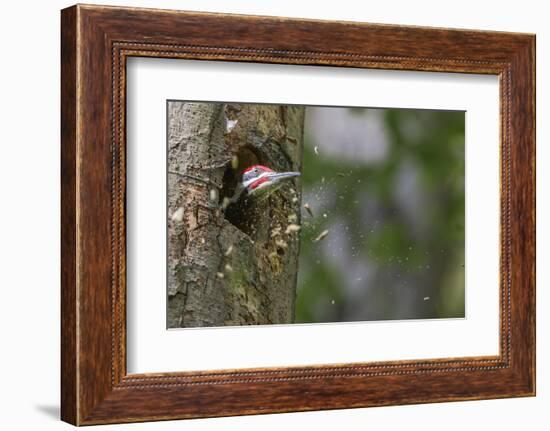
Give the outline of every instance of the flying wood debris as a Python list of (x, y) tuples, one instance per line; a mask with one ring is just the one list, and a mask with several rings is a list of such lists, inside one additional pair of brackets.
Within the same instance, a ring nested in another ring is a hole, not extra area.
[(210, 200), (211, 202), (216, 203), (218, 202), (218, 190), (216, 189), (211, 189), (209, 194)]
[(231, 199), (227, 197), (224, 197), (223, 201), (222, 202), (222, 210), (225, 210), (231, 202)]
[(318, 155), (319, 155), (318, 146), (315, 146), (314, 149), (315, 154)]
[(317, 237), (313, 239), (313, 242), (317, 242), (322, 240), (328, 235), (329, 231), (330, 230), (324, 230), (324, 231), (320, 233)]
[(233, 270), (232, 266), (230, 264), (226, 264), (225, 266), (225, 270), (228, 272), (232, 272)]
[(274, 236), (279, 236), (281, 233), (281, 226), (276, 226), (278, 227), (273, 228), (271, 232), (271, 238), (276, 237)]
[(220, 279), (224, 279), (224, 277), (225, 277), (223, 273), (219, 272), (217, 272), (216, 276)]
[(233, 245), (230, 245), (227, 249), (224, 254), (226, 257), (230, 255), (232, 253), (233, 249)]
[(312, 210), (309, 204), (307, 203), (306, 202), (303, 206), (304, 208), (308, 213), (310, 217), (314, 217)]
[(276, 240), (275, 244), (279, 247), (283, 248), (287, 248), (288, 246), (288, 245), (285, 241), (281, 240)]
[(184, 211), (183, 207), (180, 207), (172, 214), (171, 219), (172, 221), (179, 222), (183, 221)]
[(295, 224), (292, 224), (288, 225), (285, 231), (285, 234), (289, 234), (294, 232), (298, 232), (301, 228), (299, 225)]
[(239, 160), (237, 156), (235, 155), (234, 154), (231, 160), (231, 166), (233, 170), (237, 170), (237, 169), (239, 165)]
[(226, 134), (231, 133), (232, 130), (234, 129), (238, 122), (238, 120), (231, 120), (227, 119), (226, 126)]

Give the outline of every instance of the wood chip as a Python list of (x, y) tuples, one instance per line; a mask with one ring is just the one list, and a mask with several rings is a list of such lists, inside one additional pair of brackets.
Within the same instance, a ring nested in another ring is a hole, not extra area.
[(271, 237), (272, 238), (276, 236), (282, 235), (281, 234), (281, 228), (279, 225), (272, 230), (270, 235)]
[(301, 228), (299, 225), (295, 224), (292, 224), (288, 225), (285, 231), (285, 234), (289, 234), (291, 233), (298, 232)]
[(237, 170), (239, 165), (239, 160), (237, 156), (238, 155), (233, 155), (232, 159), (231, 160), (231, 166), (233, 170)]
[(283, 248), (287, 248), (288, 246), (288, 245), (285, 241), (281, 240), (276, 240), (275, 244), (280, 247)]
[(225, 210), (231, 202), (230, 198), (226, 197), (225, 196), (222, 202), (222, 210)]
[(180, 207), (172, 214), (171, 219), (172, 221), (179, 222), (183, 221), (184, 214), (184, 210), (183, 207)]
[(226, 126), (226, 134), (231, 133), (232, 131), (236, 126), (238, 122), (238, 120), (231, 120), (227, 119)]
[(329, 231), (330, 230), (324, 230), (324, 231), (320, 233), (317, 237), (313, 239), (313, 242), (317, 242), (322, 240), (328, 235)]
[(218, 201), (218, 190), (216, 189), (211, 189), (209, 195), (210, 201), (214, 203), (217, 203)]
[(303, 206), (304, 208), (308, 213), (310, 217), (314, 217), (312, 210), (309, 204), (307, 203), (306, 202)]

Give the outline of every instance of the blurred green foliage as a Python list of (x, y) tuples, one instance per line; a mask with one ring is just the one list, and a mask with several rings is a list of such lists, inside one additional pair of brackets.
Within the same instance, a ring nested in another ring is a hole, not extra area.
[[(350, 157), (349, 144), (346, 151), (338, 152), (338, 146), (343, 144), (336, 138), (327, 143), (314, 132), (315, 121), (306, 121), (302, 176), (303, 204), (309, 204), (313, 215), (303, 209), (296, 315), (296, 323), (342, 321), (464, 317), (465, 304), (464, 249), (465, 235), (465, 112), (397, 109), (325, 108), (306, 108), (306, 117), (318, 114), (320, 109), (346, 110), (346, 115), (339, 115), (337, 120), (344, 123), (347, 119), (381, 122), (384, 133), (378, 144), (384, 147), (383, 156), (372, 160), (361, 156), (360, 151), (369, 151), (369, 136), (356, 136), (357, 157)], [(323, 230), (329, 230), (325, 239), (317, 240)]]

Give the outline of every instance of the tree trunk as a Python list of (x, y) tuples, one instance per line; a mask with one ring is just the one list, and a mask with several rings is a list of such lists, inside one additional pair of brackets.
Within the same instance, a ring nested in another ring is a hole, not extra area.
[(300, 224), (300, 210), (301, 192), (298, 181), (290, 182), (244, 213), (230, 220), (221, 207), (233, 194), (241, 173), (246, 167), (259, 163), (278, 171), (299, 171), (301, 167), (304, 113), (304, 108), (289, 106), (209, 103), (190, 103), (173, 101), (168, 103), (168, 328), (283, 323), (293, 323), (294, 316), (299, 245), (299, 233), (286, 228), (291, 224)]

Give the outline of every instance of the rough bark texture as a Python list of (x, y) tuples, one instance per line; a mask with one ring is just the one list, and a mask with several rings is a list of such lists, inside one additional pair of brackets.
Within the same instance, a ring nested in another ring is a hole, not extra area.
[(290, 182), (263, 201), (254, 205), (248, 212), (230, 220), (220, 207), (225, 197), (231, 197), (242, 170), (253, 164), (260, 163), (279, 171), (299, 171), (301, 166), (304, 109), (299, 107), (239, 104), (203, 103), (190, 103), (174, 101), (168, 103), (168, 328), (281, 323), (291, 323), (294, 319), (299, 243), (299, 235), (295, 232), (286, 233), (288, 224), (300, 224), (300, 207), (301, 195), (299, 181)]

